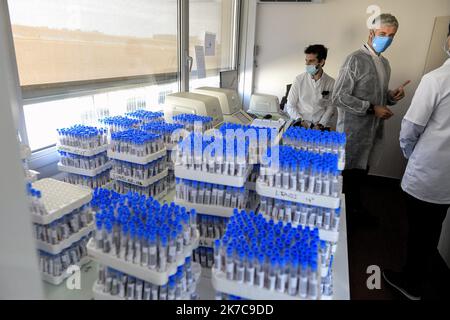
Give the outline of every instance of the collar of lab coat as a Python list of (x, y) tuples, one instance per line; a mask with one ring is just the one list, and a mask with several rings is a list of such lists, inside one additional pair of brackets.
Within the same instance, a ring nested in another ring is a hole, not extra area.
[(446, 60), (444, 64), (445, 66), (450, 65), (450, 58)]
[(365, 45), (364, 43), (361, 49), (368, 54), (378, 58), (381, 58), (381, 54), (379, 55), (371, 48), (369, 44), (366, 43)]

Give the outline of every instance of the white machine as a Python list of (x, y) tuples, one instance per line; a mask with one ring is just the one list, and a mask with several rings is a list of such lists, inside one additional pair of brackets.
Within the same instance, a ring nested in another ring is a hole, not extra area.
[(164, 112), (165, 112), (165, 120), (170, 123), (172, 122), (172, 117), (181, 114), (192, 114), (211, 117), (213, 118), (213, 126), (216, 127), (223, 123), (224, 120), (220, 104), (218, 99), (214, 97), (190, 92), (182, 92), (171, 94), (166, 96)]
[(260, 94), (253, 94), (251, 98), (249, 113), (251, 113), (260, 116), (265, 116), (270, 115), (275, 118), (280, 118), (283, 116), (280, 107), (280, 103), (278, 97), (272, 95)]
[(192, 91), (196, 93), (218, 98), (220, 103), (225, 122), (232, 123), (247, 125), (251, 124), (254, 119), (243, 110), (242, 103), (237, 92), (235, 90), (218, 88), (210, 87), (201, 87)]

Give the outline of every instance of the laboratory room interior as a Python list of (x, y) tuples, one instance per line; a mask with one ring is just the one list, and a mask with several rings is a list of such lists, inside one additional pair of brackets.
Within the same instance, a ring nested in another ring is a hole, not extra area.
[(264, 0), (0, 0), (0, 171), (0, 300), (173, 300), (184, 305), (183, 313), (193, 301), (219, 301), (223, 304), (239, 301), (270, 301), (252, 312), (277, 313), (277, 300), (303, 301), (328, 300), (383, 300), (406, 301), (449, 300), (450, 268), (450, 11), (450, 0)]

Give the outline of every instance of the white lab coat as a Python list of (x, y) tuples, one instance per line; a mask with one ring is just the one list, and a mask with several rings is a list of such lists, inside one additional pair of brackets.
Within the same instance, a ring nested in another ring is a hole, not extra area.
[[(335, 80), (324, 72), (321, 78), (317, 82), (307, 72), (297, 76), (292, 86), (288, 97), (288, 101), (286, 107), (286, 111), (292, 119), (296, 120), (300, 118), (304, 120), (309, 121), (315, 124), (319, 123), (324, 126), (328, 126), (330, 121), (333, 116), (336, 109), (332, 106), (331, 101)], [(325, 97), (321, 94), (325, 91), (329, 91), (329, 95)]]
[[(437, 204), (450, 204), (450, 58), (442, 67), (424, 76), (417, 90), (409, 110), (405, 116), (405, 120), (425, 128), (423, 132), (418, 139), (410, 158), (402, 183), (402, 187), (405, 192), (418, 199), (427, 202)], [(401, 134), (403, 141), (414, 140), (412, 132), (409, 140), (407, 136), (410, 131), (405, 124)]]

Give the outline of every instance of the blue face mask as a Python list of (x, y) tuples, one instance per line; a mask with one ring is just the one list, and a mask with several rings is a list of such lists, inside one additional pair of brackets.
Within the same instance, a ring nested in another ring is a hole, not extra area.
[(384, 36), (375, 36), (373, 40), (372, 45), (375, 51), (379, 54), (384, 52), (389, 48), (393, 41), (393, 38)]
[(307, 65), (306, 68), (306, 72), (312, 76), (316, 75), (319, 71), (319, 68), (317, 66), (313, 65)]

